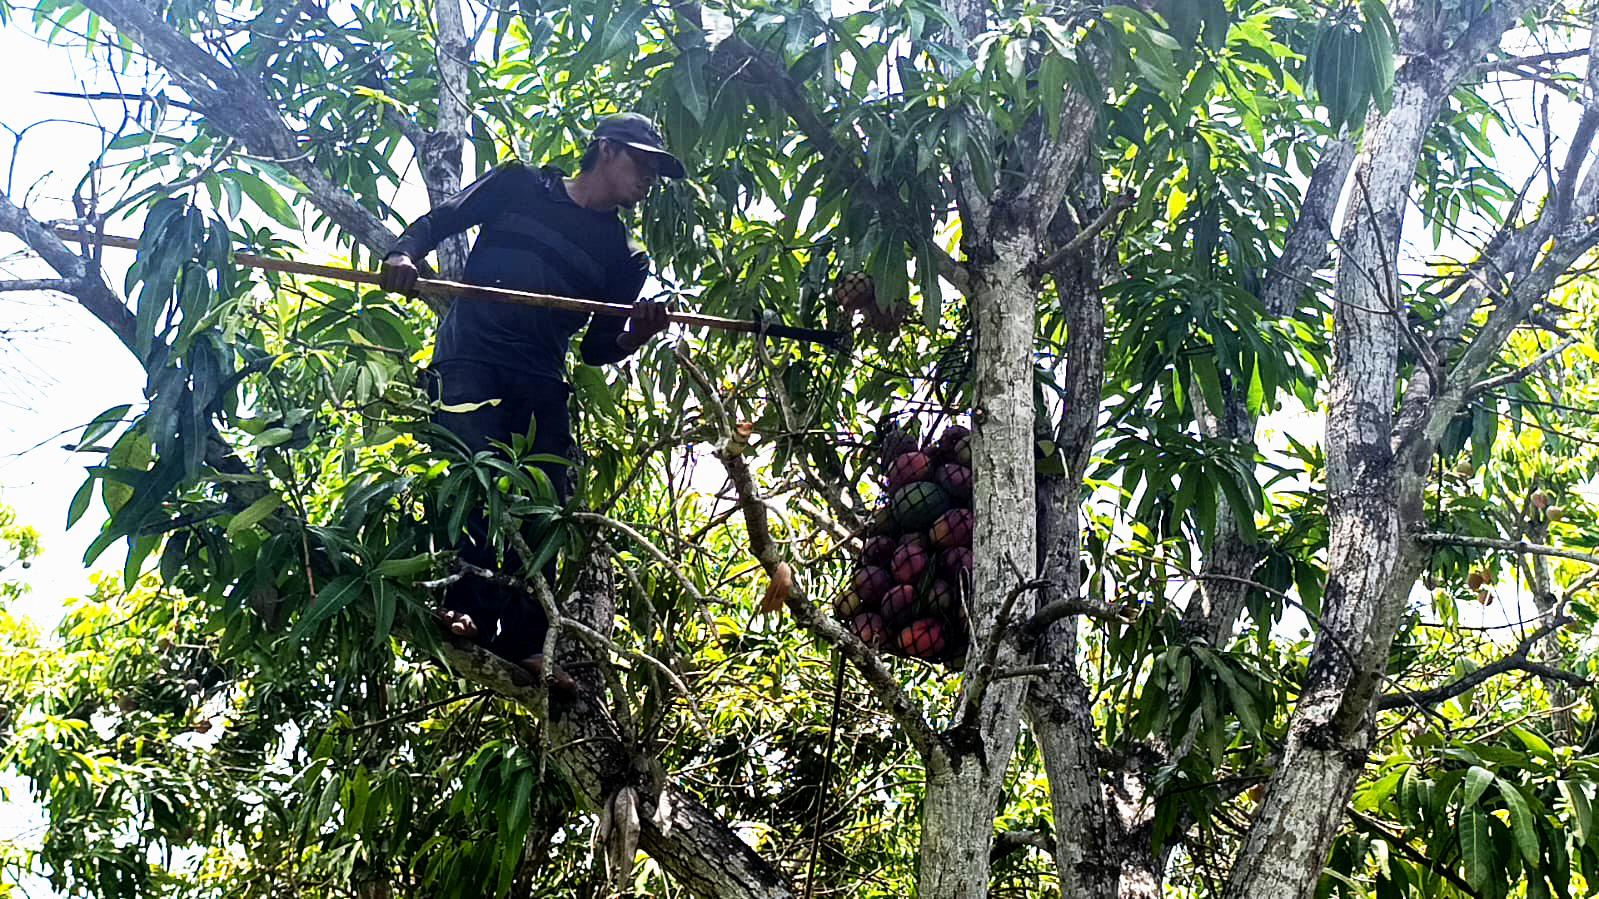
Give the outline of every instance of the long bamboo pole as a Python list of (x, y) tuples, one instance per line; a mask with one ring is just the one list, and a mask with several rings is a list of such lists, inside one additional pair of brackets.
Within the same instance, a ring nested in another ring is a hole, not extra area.
[[(475, 285), (440, 279), (418, 279), (417, 292), (422, 295), (448, 299), (463, 298), (572, 311), (590, 314), (626, 317), (631, 314), (631, 306), (562, 296)], [(667, 320), (695, 327), (805, 341), (841, 350), (844, 346), (843, 333), (775, 323), (771, 324), (681, 311), (668, 311)], [(237, 252), (232, 256), (236, 264), (253, 269), (311, 276), (356, 283), (380, 285), (381, 274), (343, 267), (299, 262)], [(58, 225), (52, 229), (60, 239), (84, 244), (134, 250), (139, 248), (139, 240), (89, 232), (74, 226)]]

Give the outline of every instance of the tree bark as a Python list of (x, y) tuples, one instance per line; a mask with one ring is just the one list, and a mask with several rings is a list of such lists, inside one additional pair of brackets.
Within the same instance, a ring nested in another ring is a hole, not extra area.
[[(463, 150), (470, 122), (468, 71), (470, 63), (470, 50), (460, 0), (438, 0), (435, 6), (438, 35), (437, 59), (439, 68), (437, 122), (415, 148), (431, 205), (435, 206), (457, 193), (461, 187)], [(464, 235), (455, 235), (442, 242), (436, 249), (441, 275), (449, 279), (458, 279), (465, 270), (468, 247)]]
[[(1092, 715), (1092, 700), (1077, 668), (1078, 620), (1070, 616), (1050, 626), (1035, 653), (1035, 662), (1049, 665), (1053, 672), (1033, 683), (1026, 706), (1027, 720), (1041, 751), (1049, 784), (1056, 839), (1055, 858), (1063, 895), (1085, 899), (1115, 899), (1120, 867), (1110, 861), (1114, 855), (1098, 759), (1099, 744)], [(1045, 589), (1044, 602), (1080, 593), (1081, 532), (1078, 509), (1081, 479), (1070, 477), (1040, 479), (1038, 489), (1040, 551), (1047, 554), (1042, 578), (1058, 586)]]
[[(1226, 646), (1246, 603), (1249, 589), (1247, 583), (1262, 558), (1262, 548), (1258, 541), (1246, 539), (1234, 516), (1238, 513), (1225, 497), (1218, 497), (1215, 530), (1210, 546), (1204, 557), (1196, 593), (1184, 613), (1184, 631), (1215, 646)], [(1224, 386), (1224, 408), (1220, 410), (1205, 409), (1203, 395), (1196, 390), (1193, 396), (1200, 432), (1208, 437), (1255, 444), (1257, 420), (1249, 413), (1245, 401), (1245, 388), (1241, 385)], [(1242, 510), (1242, 514), (1253, 514), (1251, 510)], [(1198, 732), (1191, 727), (1189, 734)]]
[[(1034, 653), (1034, 662), (1049, 665), (1053, 673), (1034, 682), (1027, 698), (1027, 720), (1037, 740), (1048, 777), (1056, 837), (1056, 863), (1064, 896), (1103, 899), (1116, 898), (1121, 866), (1114, 862), (1113, 824), (1109, 817), (1097, 756), (1101, 749), (1092, 715), (1092, 700), (1079, 671), (1077, 619), (1068, 617), (1048, 628)], [(1038, 541), (1042, 578), (1050, 585), (1043, 590), (1042, 604), (1082, 594), (1082, 516), (1078, 506), (1096, 435), (1104, 380), (1106, 342), (1101, 260), (1109, 253), (1103, 239), (1063, 259), (1052, 274), (1067, 329), (1064, 410), (1055, 438), (1064, 458), (1064, 476), (1038, 479)], [(1083, 177), (1083, 195), (1097, 200), (1097, 174)], [(1058, 228), (1052, 239), (1061, 245), (1073, 236), (1068, 228)]]
[(134, 314), (97, 269), (92, 269), (86, 260), (71, 251), (57, 236), (22, 209), (14, 205), (4, 193), (0, 193), (0, 230), (14, 235), (32, 250), (40, 255), (71, 288), (71, 295), (122, 342), (131, 351), (135, 352), (137, 327)]
[[(1502, 28), (1463, 39), (1452, 58), (1412, 57), (1398, 72), (1390, 111), (1370, 117), (1343, 230), (1335, 293), (1331, 407), (1328, 419), (1329, 578), (1319, 631), (1281, 762), (1236, 861), (1225, 896), (1229, 899), (1306, 899), (1313, 895), (1349, 798), (1369, 751), (1374, 699), (1406, 595), (1418, 568), (1413, 548), (1401, 559), (1401, 504), (1420, 505), (1400, 494), (1403, 485), (1415, 497), (1416, 475), (1403, 479), (1391, 447), (1403, 316), (1397, 267), (1403, 213), (1424, 139), (1466, 65), (1503, 32)], [(1408, 22), (1401, 32), (1415, 34)]]
[[(997, 619), (1008, 594), (1036, 571), (1035, 554), (1032, 363), (1035, 300), (1023, 273), (1038, 251), (1024, 231), (996, 239), (988, 256), (975, 268), (973, 306), (977, 337), (973, 457), (975, 515), (979, 525), (974, 536), (974, 589), (970, 604), (973, 653), (968, 653), (968, 674), (960, 707), (971, 703), (972, 672), (982, 647), (996, 628), (1008, 626)], [(989, 853), (1004, 775), (1019, 731), (1025, 684), (1016, 678), (990, 682), (972, 718), (951, 732), (948, 752), (932, 754), (929, 765), (920, 850), (919, 895), (927, 899), (980, 899), (988, 894)], [(1003, 641), (998, 663), (1003, 667), (1017, 659), (1010, 641)], [(1033, 606), (1029, 596), (1017, 606), (1022, 613)]]

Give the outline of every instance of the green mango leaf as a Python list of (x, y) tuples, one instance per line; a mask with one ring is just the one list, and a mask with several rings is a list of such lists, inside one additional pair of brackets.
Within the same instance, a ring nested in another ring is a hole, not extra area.
[(674, 85), (677, 89), (677, 96), (696, 122), (704, 123), (709, 110), (710, 97), (706, 85), (705, 68), (708, 62), (708, 54), (703, 49), (695, 48), (681, 54), (675, 62), (671, 70)]
[(1462, 792), (1462, 809), (1475, 808), (1488, 787), (1493, 783), (1495, 777), (1492, 772), (1478, 765), (1473, 765), (1468, 771)]
[(347, 606), (362, 593), (366, 582), (358, 575), (342, 575), (329, 582), (312, 598), (310, 606), (302, 615), (295, 627), (290, 639), (298, 639), (309, 633), (319, 624), (329, 619)]
[(1585, 784), (1567, 780), (1558, 781), (1558, 788), (1566, 800), (1577, 837), (1581, 845), (1586, 847), (1593, 845), (1594, 829), (1593, 810)]
[(226, 527), (226, 532), (229, 537), (233, 537), (265, 520), (282, 506), (283, 500), (278, 494), (272, 493), (258, 499), (245, 509), (233, 516)]
[(1538, 866), (1541, 856), (1539, 833), (1539, 821), (1534, 816), (1525, 798), (1517, 787), (1511, 782), (1503, 778), (1496, 778), (1498, 790), (1510, 813), (1510, 828), (1512, 836), (1520, 853), (1529, 866)]
[(93, 495), (94, 487), (99, 479), (91, 475), (83, 483), (75, 493), (70, 503), (65, 527), (69, 529), (79, 520), (86, 511)]
[(252, 173), (236, 169), (230, 169), (220, 173), (226, 179), (233, 181), (258, 207), (275, 221), (288, 228), (298, 230), (301, 226), (293, 209), (275, 189), (260, 177)]
[(373, 569), (376, 574), (384, 577), (400, 579), (412, 577), (432, 569), (433, 563), (432, 554), (422, 553), (404, 558), (387, 560), (379, 564)]
[(1458, 836), (1462, 858), (1465, 864), (1467, 881), (1478, 891), (1486, 890), (1489, 883), (1499, 874), (1489, 819), (1482, 811), (1472, 807), (1463, 812), (1458, 822)]

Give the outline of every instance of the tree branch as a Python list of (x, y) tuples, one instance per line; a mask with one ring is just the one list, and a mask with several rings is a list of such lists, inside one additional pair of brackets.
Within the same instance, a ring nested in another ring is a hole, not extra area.
[[(1048, 780), (1055, 846), (1052, 854), (1063, 895), (1091, 899), (1115, 895), (1116, 872), (1096, 863), (1113, 853), (1114, 832), (1124, 832), (1113, 819), (1097, 760), (1103, 749), (1092, 713), (1092, 699), (1079, 671), (1078, 622), (1066, 618), (1037, 629), (1035, 637), (1025, 630), (1020, 635), (1035, 665), (1006, 665), (994, 677), (1026, 676), (1028, 667), (1044, 670), (1027, 682), (1026, 712)], [(1064, 463), (1062, 475), (1036, 477), (1036, 527), (1041, 576), (1053, 582), (1040, 596), (1041, 612), (1063, 598), (1081, 596), (1082, 524), (1081, 492), (1095, 441), (1104, 386), (1107, 339), (1102, 288), (1118, 271), (1110, 238), (1102, 232), (1093, 247), (1064, 258), (1051, 270), (1059, 311), (1067, 332), (1063, 370), (1064, 408), (1055, 432)], [(1103, 184), (1099, 167), (1092, 164), (1082, 167), (1074, 194), (1083, 209), (1103, 208)], [(1051, 244), (1069, 243), (1076, 221), (1058, 214), (1050, 229)]]
[[(463, 153), (470, 122), (470, 93), (468, 79), (470, 59), (470, 44), (466, 34), (460, 0), (439, 0), (434, 5), (439, 38), (435, 50), (439, 73), (437, 92), (438, 114), (435, 128), (427, 132), (416, 148), (424, 181), (432, 204), (436, 206), (460, 190), (463, 165)], [(464, 235), (455, 235), (442, 242), (437, 249), (441, 271), (447, 278), (457, 278), (465, 269), (468, 247)]]
[(25, 279), (0, 281), (0, 293), (7, 292), (38, 291), (53, 291), (70, 294), (74, 293), (78, 286), (78, 282), (73, 280), (58, 278), (52, 279)]
[[(1058, 138), (1045, 140), (1031, 166), (1028, 180), (1018, 193), (1017, 202), (1040, 228), (1047, 226), (1051, 217), (1064, 198), (1073, 178), (1087, 156), (1096, 132), (1095, 124), (1101, 99), (1089, 97), (1068, 84), (1058, 123)], [(1105, 213), (1112, 216), (1119, 213), (1121, 203), (1131, 206), (1132, 198), (1123, 196), (1111, 204)], [(1084, 50), (1082, 60), (1092, 67), (1101, 54), (1090, 48), (1079, 48)], [(1052, 262), (1034, 267), (1034, 278), (1051, 271), (1057, 263)], [(1079, 237), (1085, 246), (1096, 229), (1091, 224)]]
[(1267, 275), (1261, 297), (1269, 315), (1280, 318), (1289, 314), (1314, 273), (1330, 260), (1334, 213), (1344, 185), (1352, 168), (1356, 153), (1354, 143), (1350, 138), (1328, 144), (1312, 175), (1299, 214), (1286, 239), (1282, 253)]
[(1029, 276), (1035, 283), (1043, 277), (1054, 272), (1067, 257), (1088, 247), (1121, 213), (1135, 204), (1137, 197), (1130, 193), (1124, 193), (1119, 195), (1091, 222), (1065, 244), (1049, 252), (1029, 268)]
[(1415, 540), (1424, 543), (1463, 546), (1565, 558), (1599, 566), (1599, 555), (1533, 543), (1523, 540), (1514, 541), (1498, 539), (1474, 537), (1437, 532), (1426, 532), (1415, 535)]
[(1541, 641), (1553, 635), (1575, 619), (1558, 615), (1523, 639), (1513, 652), (1458, 679), (1452, 683), (1428, 690), (1410, 691), (1385, 695), (1379, 698), (1377, 708), (1381, 710), (1436, 704), (1460, 696), (1489, 679), (1511, 671), (1521, 671), (1580, 687), (1592, 686), (1594, 682), (1581, 676), (1530, 660), (1530, 651)]
[(1025, 640), (1036, 640), (1054, 623), (1069, 616), (1080, 615), (1108, 623), (1127, 623), (1125, 613), (1111, 606), (1080, 598), (1063, 598), (1049, 603), (1037, 611), (1022, 628)]
[(1478, 70), (1483, 72), (1508, 70), (1519, 67), (1531, 67), (1588, 56), (1591, 51), (1587, 48), (1525, 56), (1513, 56), (1485, 62), (1478, 65)]
[[(925, 761), (943, 753), (941, 739), (877, 653), (841, 624), (821, 611), (809, 598), (801, 585), (794, 580), (785, 601), (786, 606), (799, 624), (824, 641), (836, 647), (859, 670), (870, 687), (906, 733), (908, 739)], [(723, 446), (714, 452), (725, 468), (738, 496), (753, 554), (771, 579), (778, 577), (780, 568), (788, 565), (771, 533), (766, 507), (744, 455)], [(713, 386), (680, 344), (675, 351), (679, 362), (690, 376), (698, 394), (720, 424), (722, 434), (732, 436), (731, 419)]]
[(572, 514), (574, 520), (606, 527), (624, 535), (637, 544), (649, 555), (673, 573), (675, 577), (697, 604), (703, 606), (707, 604), (707, 599), (686, 574), (661, 550), (630, 525), (597, 513), (580, 511)]
[(154, 11), (136, 0), (86, 0), (85, 5), (154, 58), (187, 94), (208, 122), (239, 142), (251, 154), (277, 163), (304, 183), (312, 203), (368, 250), (380, 254), (392, 244), (395, 236), (373, 213), (331, 180), (299, 149), (295, 138), (276, 107), (259, 84), (245, 74), (220, 62), (158, 17)]
[(131, 350), (136, 346), (136, 321), (133, 313), (97, 270), (91, 270), (85, 259), (73, 253), (62, 241), (26, 212), (11, 203), (9, 197), (0, 191), (0, 230), (16, 236), (60, 275), (63, 281), (72, 285), (70, 292), (80, 304), (99, 320)]
[(993, 626), (984, 645), (975, 668), (969, 668), (970, 674), (962, 689), (961, 710), (957, 717), (957, 728), (975, 727), (989, 685), (994, 678), (995, 668), (1001, 646), (1011, 631), (1011, 617), (1018, 599), (1025, 593), (1045, 589), (1051, 585), (1048, 580), (1033, 580), (1018, 583), (1009, 591), (1002, 602)]
[[(1583, 110), (1568, 150), (1565, 164), (1557, 181), (1554, 193), (1554, 216), (1557, 221), (1565, 221), (1570, 214), (1581, 172), (1599, 125), (1599, 60), (1599, 55), (1591, 55), (1584, 86), (1586, 95), (1583, 99)], [(1591, 30), (1589, 53), (1594, 54), (1599, 48), (1599, 26)], [(1595, 16), (1591, 18), (1590, 27), (1598, 23)]]
[(1468, 397), (1521, 381), (1552, 361), (1556, 360), (1568, 349), (1578, 343), (1577, 339), (1569, 337), (1522, 366), (1510, 372), (1480, 381), (1470, 387), (1467, 393)]
[(1013, 830), (1003, 832), (996, 835), (990, 851), (990, 864), (992, 865), (1005, 858), (1028, 847), (1035, 848), (1053, 857), (1056, 847), (1055, 840), (1042, 831), (1032, 830)]
[[(1417, 378), (1407, 387), (1394, 434), (1394, 450), (1408, 449), (1417, 464), (1425, 464), (1421, 457), (1431, 457), (1432, 448), (1466, 398), (1467, 391), (1487, 367), (1516, 327), (1524, 322), (1533, 305), (1547, 297), (1562, 274), (1599, 240), (1599, 229), (1589, 224), (1578, 230), (1554, 221), (1547, 212), (1509, 236), (1502, 250), (1502, 271), (1516, 275), (1483, 326), (1444, 377), (1442, 388), (1434, 391), (1431, 380)], [(1478, 306), (1492, 292), (1486, 284), (1472, 290), (1448, 311), (1434, 338), (1460, 333)]]

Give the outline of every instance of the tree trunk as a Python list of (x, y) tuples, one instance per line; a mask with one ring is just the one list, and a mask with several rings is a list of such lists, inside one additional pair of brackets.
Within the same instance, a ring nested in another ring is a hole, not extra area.
[(1343, 231), (1334, 310), (1334, 356), (1328, 424), (1329, 578), (1317, 640), (1280, 764), (1235, 865), (1226, 895), (1230, 899), (1307, 899), (1312, 896), (1370, 746), (1373, 701), (1405, 593), (1394, 586), (1400, 551), (1400, 484), (1391, 447), (1400, 338), (1397, 264), (1402, 213), (1424, 138), (1447, 93), (1433, 64), (1425, 61), (1396, 83), (1391, 111), (1371, 119)]
[[(1197, 594), (1184, 613), (1184, 632), (1219, 647), (1225, 647), (1246, 604), (1249, 580), (1262, 556), (1260, 543), (1246, 539), (1235, 518), (1236, 512), (1226, 498), (1218, 498), (1215, 533), (1204, 558)], [(1205, 410), (1203, 394), (1195, 391), (1193, 399), (1199, 409), (1198, 422), (1201, 433), (1209, 437), (1254, 444), (1256, 437), (1256, 420), (1248, 411), (1244, 399), (1245, 390), (1235, 384), (1225, 391), (1223, 410)], [(1198, 730), (1191, 727), (1190, 739)], [(1253, 514), (1247, 508), (1242, 514)]]
[[(1275, 265), (1265, 274), (1261, 297), (1267, 318), (1290, 318), (1312, 275), (1328, 262), (1334, 211), (1356, 154), (1351, 139), (1331, 141), (1325, 148), (1305, 192), (1304, 202)], [(1246, 540), (1235, 519), (1229, 501), (1219, 498), (1215, 534), (1202, 566), (1199, 594), (1184, 613), (1184, 631), (1219, 647), (1226, 646), (1248, 599), (1247, 583), (1262, 558), (1263, 546)], [(1234, 384), (1224, 391), (1225, 406), (1218, 414), (1206, 414), (1203, 393), (1194, 394), (1202, 434), (1256, 446), (1258, 421), (1249, 413), (1245, 399), (1248, 385)]]
[[(1434, 126), (1446, 98), (1513, 23), (1538, 0), (1507, 0), (1487, 7), (1451, 43), (1444, 30), (1456, 25), (1442, 18), (1431, 3), (1404, 2), (1395, 6), (1402, 56), (1388, 111), (1368, 117), (1355, 183), (1347, 202), (1335, 292), (1331, 409), (1328, 418), (1329, 573), (1323, 619), (1277, 773), (1234, 864), (1225, 899), (1307, 899), (1312, 896), (1370, 745), (1375, 696), (1413, 579), (1421, 572), (1421, 554), (1407, 536), (1421, 522), (1421, 495), (1430, 445), (1465, 394), (1461, 381), (1474, 376), (1542, 289), (1547, 272), (1525, 273), (1513, 287), (1514, 302), (1502, 303), (1453, 368), (1442, 398), (1432, 392), (1408, 397), (1399, 423), (1424, 422), (1426, 434), (1412, 435), (1412, 427), (1394, 427), (1399, 349), (1406, 334), (1397, 270), (1402, 219), (1426, 133)], [(1557, 245), (1547, 262), (1559, 264), (1560, 251), (1579, 252), (1582, 247)], [(1476, 311), (1477, 304), (1456, 305), (1462, 320)], [(1412, 380), (1412, 394), (1429, 380), (1424, 371)]]
[[(1097, 752), (1099, 748), (1088, 690), (1077, 671), (1077, 619), (1068, 617), (1050, 626), (1036, 652), (1035, 661), (1050, 665), (1056, 672), (1033, 683), (1027, 705), (1028, 722), (1041, 751), (1049, 784), (1056, 839), (1055, 859), (1064, 896), (1086, 899), (1115, 899), (1119, 865), (1114, 863)], [(1077, 503), (1081, 484), (1080, 478), (1061, 478), (1041, 478), (1038, 486), (1040, 549), (1047, 552), (1043, 578), (1060, 586), (1045, 589), (1043, 603), (1081, 594), (1079, 563), (1081, 534)]]
[[(1102, 899), (1116, 898), (1120, 866), (1115, 860), (1098, 754), (1101, 749), (1092, 715), (1092, 700), (1078, 670), (1078, 628), (1075, 616), (1054, 623), (1042, 636), (1032, 661), (1049, 665), (1055, 672), (1032, 683), (1026, 713), (1042, 756), (1049, 783), (1056, 842), (1055, 858), (1063, 896)], [(1082, 596), (1082, 516), (1078, 505), (1097, 430), (1105, 367), (1105, 308), (1100, 292), (1102, 245), (1065, 258), (1052, 274), (1067, 327), (1064, 409), (1055, 439), (1064, 457), (1065, 476), (1038, 479), (1038, 550), (1042, 558), (1041, 575), (1048, 584), (1040, 604)], [(1097, 171), (1082, 178), (1084, 195), (1097, 198)], [(1063, 229), (1052, 238), (1061, 245), (1074, 235)]]
[[(1036, 252), (1036, 242), (1014, 232), (994, 241), (992, 253), (976, 273), (973, 306), (977, 334), (973, 458), (976, 515), (974, 586), (971, 602), (972, 642), (960, 707), (967, 705), (977, 658), (994, 628), (1007, 595), (1035, 570), (1032, 354), (1034, 335), (1034, 298), (1023, 271)], [(952, 731), (947, 752), (934, 753), (929, 765), (920, 851), (919, 894), (926, 899), (980, 899), (988, 894), (989, 854), (1004, 776), (1018, 735), (1025, 684), (1019, 678), (990, 681), (974, 718)], [(1006, 648), (997, 659), (1001, 668), (1015, 663), (1015, 651)], [(1016, 606), (1021, 614), (1033, 606), (1029, 595)]]
[[(427, 132), (415, 149), (431, 205), (436, 206), (460, 190), (463, 152), (470, 120), (468, 72), (470, 61), (470, 51), (460, 0), (439, 0), (435, 7), (439, 35), (437, 56), (439, 72), (437, 121), (435, 127)], [(436, 250), (441, 276), (456, 280), (464, 274), (468, 247), (464, 235), (455, 235), (441, 242)]]

